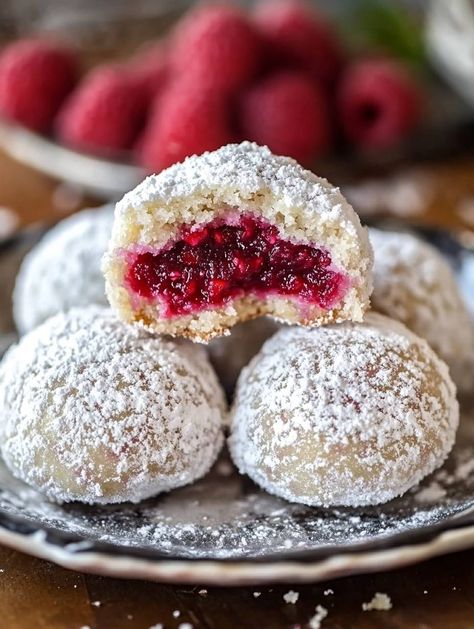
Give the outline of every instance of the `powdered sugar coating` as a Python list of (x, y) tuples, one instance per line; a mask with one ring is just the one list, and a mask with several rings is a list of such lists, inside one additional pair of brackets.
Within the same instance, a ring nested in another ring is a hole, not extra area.
[[(312, 325), (348, 319), (361, 320), (367, 306), (372, 287), (371, 278), (372, 254), (366, 231), (361, 225), (357, 215), (338, 189), (302, 167), (292, 159), (272, 154), (269, 149), (249, 142), (224, 146), (216, 151), (190, 158), (146, 179), (117, 204), (112, 235), (108, 252), (103, 259), (107, 293), (112, 306), (124, 320), (140, 322), (160, 332), (186, 336), (207, 342), (210, 338), (224, 334), (235, 324), (266, 313), (284, 321)], [(335, 307), (327, 311), (313, 305), (303, 318), (294, 300), (276, 296), (263, 300), (250, 296), (195, 315), (185, 315), (161, 322), (159, 304), (144, 303), (135, 296), (131, 297), (124, 285), (126, 266), (124, 251), (153, 247), (158, 250), (175, 237), (182, 225), (191, 226), (207, 223), (229, 211), (243, 211), (265, 219), (277, 227), (282, 238), (323, 247), (329, 251), (333, 265), (347, 276), (350, 286), (345, 295)]]
[(17, 328), (23, 334), (34, 328), (51, 316), (61, 311), (66, 311), (75, 306), (85, 306), (90, 304), (107, 305), (104, 280), (101, 271), (101, 259), (107, 247), (113, 225), (113, 206), (107, 205), (103, 207), (84, 210), (65, 219), (52, 228), (24, 259), (17, 278), (13, 297), (14, 317)]
[(232, 414), (232, 433), (229, 441), (232, 457), (241, 473), (246, 473), (265, 490), (295, 502), (325, 506), (339, 505), (356, 506), (382, 503), (402, 494), (442, 464), (453, 445), (459, 418), (459, 410), (454, 387), (445, 364), (436, 356), (427, 343), (410, 332), (402, 324), (375, 313), (369, 313), (362, 324), (347, 323), (317, 329), (285, 328), (271, 338), (240, 376)]
[(452, 378), (459, 388), (470, 391), (474, 384), (474, 326), (470, 315), (459, 290), (454, 274), (443, 256), (433, 247), (410, 234), (392, 232), (370, 229), (370, 237), (374, 250), (374, 291), (372, 295), (372, 305), (375, 310), (401, 321), (411, 330), (427, 340), (430, 345), (449, 366)]
[(0, 410), (3, 422), (2, 455), (12, 473), (57, 501), (79, 501), (89, 503), (137, 502), (147, 497), (187, 484), (204, 475), (215, 460), (223, 442), (222, 427), (225, 405), (222, 392), (203, 352), (196, 347), (194, 352), (169, 341), (132, 328), (118, 321), (109, 310), (93, 306), (59, 314), (31, 332), (6, 354), (0, 368)]

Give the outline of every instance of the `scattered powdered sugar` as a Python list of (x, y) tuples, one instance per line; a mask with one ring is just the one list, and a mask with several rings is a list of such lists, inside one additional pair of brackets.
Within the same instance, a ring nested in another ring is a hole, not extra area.
[(256, 598), (260, 597), (261, 596), (261, 592), (257, 591), (254, 591), (253, 593), (253, 597)]
[(286, 603), (291, 604), (296, 604), (299, 598), (299, 593), (295, 591), (291, 590), (288, 591), (288, 592), (283, 595), (283, 598)]
[(178, 629), (193, 629), (193, 625), (190, 623), (186, 622), (184, 623), (180, 623), (180, 626), (179, 624)]
[(320, 629), (323, 620), (327, 617), (328, 613), (327, 609), (320, 605), (316, 606), (316, 613), (309, 621), (309, 625), (310, 629)]
[(178, 618), (181, 614), (182, 613), (178, 610), (174, 610), (172, 613), (172, 614), (174, 618)]
[(91, 304), (108, 305), (105, 293), (105, 285), (101, 270), (101, 260), (109, 241), (113, 220), (113, 209), (108, 205), (101, 208), (85, 210), (63, 220), (50, 230), (43, 238), (25, 257), (19, 272), (13, 296), (14, 318), (20, 332), (24, 333), (32, 329), (51, 316), (76, 306), (85, 306)]
[(454, 387), (444, 363), (440, 361), (424, 340), (418, 338), (401, 324), (376, 313), (368, 313), (364, 324), (343, 324), (316, 329), (284, 328), (264, 344), (261, 351), (241, 374), (232, 412), (232, 432), (229, 441), (232, 456), (239, 469), (268, 491), (292, 501), (327, 506), (342, 504), (355, 506), (382, 503), (406, 491), (442, 464), (453, 445), (459, 414)]
[(374, 596), (370, 602), (366, 603), (366, 602), (362, 603), (362, 611), (386, 611), (392, 609), (392, 603), (390, 597), (386, 593), (382, 593), (376, 592)]
[(427, 340), (432, 347), (448, 365), (454, 380), (463, 389), (470, 390), (474, 384), (474, 326), (457, 284), (455, 276), (445, 258), (432, 246), (409, 234), (370, 229), (369, 233), (374, 252), (374, 291), (372, 295), (372, 306), (377, 310), (404, 323), (414, 332)]
[(222, 426), (225, 404), (222, 391), (202, 349), (177, 344), (136, 329), (117, 320), (109, 310), (92, 306), (59, 314), (21, 339), (19, 344), (8, 351), (0, 367), (0, 411), (3, 418), (2, 455), (13, 473), (55, 500), (63, 501), (78, 500), (89, 503), (121, 502), (125, 500), (137, 502), (147, 497), (188, 483), (202, 476), (215, 460), (222, 444)]
[[(235, 472), (223, 482), (215, 467), (207, 476), (193, 484), (134, 506), (128, 505), (94, 506), (53, 504), (15, 478), (0, 463), (0, 507), (3, 513), (29, 520), (35, 527), (40, 523), (65, 533), (67, 543), (72, 535), (88, 539), (87, 551), (97, 541), (109, 543), (131, 554), (135, 549), (152, 555), (186, 558), (229, 558), (240, 559), (261, 557), (286, 556), (285, 542), (290, 534), (293, 542), (292, 553), (307, 553), (316, 549), (334, 554), (334, 549), (356, 549), (362, 544), (394, 542), (401, 533), (427, 530), (474, 509), (474, 470), (464, 480), (456, 480), (460, 471), (466, 474), (468, 461), (474, 461), (474, 433), (460, 436), (460, 441), (446, 465), (426, 481), (427, 486), (434, 480), (446, 488), (446, 495), (440, 501), (419, 503), (412, 492), (385, 505), (376, 507), (319, 509), (286, 502), (250, 486), (248, 480)], [(466, 417), (466, 423), (472, 423), (473, 417)]]
[(330, 588), (326, 590), (324, 590), (323, 594), (325, 595), (323, 596), (328, 596), (334, 594), (334, 591)]

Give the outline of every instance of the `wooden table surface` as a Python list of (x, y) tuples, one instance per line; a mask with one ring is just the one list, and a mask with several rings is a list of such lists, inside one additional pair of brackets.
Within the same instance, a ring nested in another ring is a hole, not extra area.
[[(252, 629), (307, 628), (318, 604), (324, 606), (329, 613), (322, 623), (322, 629), (371, 628), (474, 629), (474, 550), (457, 553), (394, 572), (350, 577), (308, 586), (278, 586), (266, 588), (207, 588), (207, 593), (199, 593), (202, 587), (160, 585), (156, 583), (113, 579), (75, 573), (0, 546), (0, 629), (117, 629), (128, 628), (145, 629), (162, 624), (164, 629), (190, 628), (221, 629), (247, 628)], [(64, 213), (86, 204), (90, 201), (0, 154), (0, 207), (13, 209), (22, 225), (45, 219), (56, 220)], [(474, 159), (430, 168), (428, 175), (441, 192), (430, 196), (426, 213), (418, 214), (418, 219), (428, 223), (460, 227), (464, 218), (454, 210), (474, 203)], [(376, 592), (388, 593), (394, 606), (390, 611), (362, 611), (362, 603), (370, 601)], [(290, 589), (300, 592), (296, 605), (283, 602), (283, 594)], [(330, 588), (335, 593), (325, 595)]]

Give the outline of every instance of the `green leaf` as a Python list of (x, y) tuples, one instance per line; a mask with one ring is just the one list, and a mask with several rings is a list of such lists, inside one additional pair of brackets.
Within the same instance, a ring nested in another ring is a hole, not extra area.
[(421, 24), (417, 20), (415, 14), (397, 3), (380, 0), (359, 0), (354, 8), (354, 13), (350, 22), (352, 39), (370, 50), (374, 49), (397, 57), (418, 66), (424, 66), (426, 61)]

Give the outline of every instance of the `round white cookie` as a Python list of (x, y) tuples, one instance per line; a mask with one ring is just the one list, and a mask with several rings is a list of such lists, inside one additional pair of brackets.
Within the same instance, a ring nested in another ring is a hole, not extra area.
[(58, 314), (22, 338), (19, 343), (8, 351), (0, 367), (0, 409), (3, 425), (1, 450), (6, 464), (13, 474), (56, 501), (80, 501), (86, 503), (136, 502), (159, 493), (190, 483), (204, 475), (215, 461), (223, 442), (222, 428), (225, 412), (224, 395), (202, 349), (186, 347), (123, 324), (107, 309), (92, 306)]
[(446, 367), (425, 341), (416, 336), (400, 323), (377, 313), (369, 313), (363, 324), (347, 323), (310, 330), (299, 328), (283, 329), (270, 339), (240, 376), (232, 413), (232, 431), (229, 441), (232, 458), (241, 472), (247, 474), (266, 491), (295, 502), (326, 507), (336, 505), (357, 506), (383, 503), (402, 494), (442, 464), (454, 444), (459, 415), (454, 386)]
[(454, 274), (444, 257), (432, 246), (409, 234), (370, 229), (369, 233), (374, 251), (374, 290), (372, 296), (372, 307), (379, 312), (403, 322), (409, 329), (428, 341), (431, 346), (448, 365), (452, 377), (459, 389), (471, 392), (474, 386), (474, 324), (460, 291)]
[(66, 311), (75, 306), (86, 306), (90, 304), (107, 305), (104, 280), (101, 270), (101, 261), (110, 237), (113, 221), (113, 206), (107, 205), (101, 208), (95, 208), (81, 211), (63, 220), (53, 227), (25, 257), (19, 271), (13, 295), (13, 306), (14, 318), (17, 328), (21, 334), (28, 332), (57, 312)]

